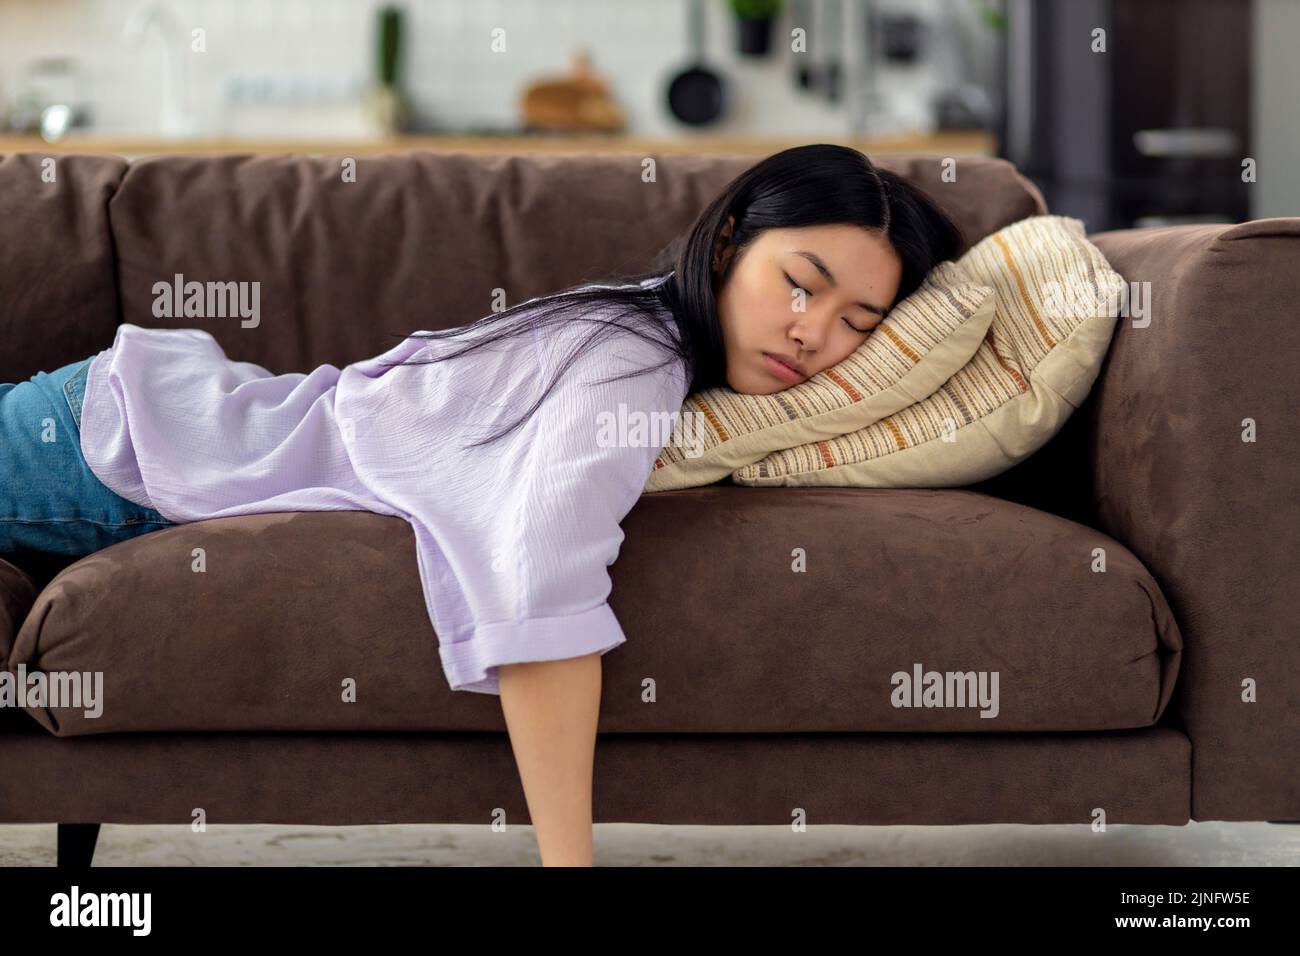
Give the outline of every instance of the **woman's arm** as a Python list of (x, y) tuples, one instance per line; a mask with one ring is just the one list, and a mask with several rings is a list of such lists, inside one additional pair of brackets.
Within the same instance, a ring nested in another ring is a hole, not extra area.
[(592, 866), (592, 784), (595, 741), (601, 689), (601, 653), (594, 653), (568, 659), (500, 665), (498, 672), (501, 703), (543, 866)]
[[(592, 866), (592, 786), (595, 742), (602, 685), (602, 655), (612, 641), (624, 640), (614, 615), (574, 615), (605, 604), (610, 588), (608, 565), (613, 563), (623, 536), (619, 524), (640, 494), (657, 448), (601, 447), (598, 418), (624, 404), (637, 411), (678, 410), (681, 398), (655, 374), (596, 385), (591, 380), (614, 371), (620, 363), (591, 356), (584, 366), (581, 386), (562, 394), (542, 414), (537, 454), (526, 472), (530, 488), (518, 526), (525, 613), (544, 615), (557, 626), (556, 639), (571, 643), (572, 655), (552, 660), (519, 661), (528, 645), (515, 646), (497, 669), (498, 692), (544, 865)], [(641, 347), (638, 365), (652, 364), (656, 352)], [(621, 347), (635, 353), (636, 347), (624, 341)]]

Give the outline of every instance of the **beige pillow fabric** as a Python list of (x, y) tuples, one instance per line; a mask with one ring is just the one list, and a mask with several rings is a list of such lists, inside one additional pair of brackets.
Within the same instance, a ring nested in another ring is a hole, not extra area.
[(993, 319), (992, 289), (985, 283), (972, 281), (955, 262), (940, 262), (915, 292), (896, 305), (861, 346), (848, 358), (800, 383), (769, 395), (740, 394), (724, 386), (688, 395), (673, 436), (658, 457), (644, 491), (664, 491), (710, 484), (773, 452), (853, 432), (924, 399), (973, 357)]
[(990, 330), (972, 359), (928, 398), (850, 434), (790, 448), (733, 471), (733, 481), (747, 485), (820, 485), (877, 487), (936, 487), (965, 485), (991, 477), (1029, 456), (1055, 434), (1089, 393), (1104, 360), (1126, 294), (1126, 283), (1086, 237), (1084, 223), (1074, 218), (1042, 214), (1022, 220), (985, 237), (957, 261), (974, 280), (993, 286), (996, 309)]

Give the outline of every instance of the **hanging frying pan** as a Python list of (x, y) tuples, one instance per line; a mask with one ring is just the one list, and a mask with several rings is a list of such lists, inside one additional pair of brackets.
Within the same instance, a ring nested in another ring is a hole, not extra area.
[(705, 30), (703, 0), (690, 0), (689, 44), (693, 63), (673, 78), (667, 90), (668, 107), (677, 119), (691, 125), (705, 125), (715, 121), (727, 110), (729, 97), (727, 84), (719, 75), (708, 68), (704, 62)]

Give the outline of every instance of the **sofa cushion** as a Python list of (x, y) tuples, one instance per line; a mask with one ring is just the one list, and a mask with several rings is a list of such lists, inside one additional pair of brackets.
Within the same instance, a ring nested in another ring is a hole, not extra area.
[(735, 482), (750, 485), (830, 485), (868, 487), (947, 487), (982, 481), (1024, 460), (1054, 436), (1085, 399), (1103, 364), (1124, 297), (1125, 281), (1086, 238), (1084, 225), (1079, 219), (1047, 215), (1029, 218), (997, 231), (961, 257), (959, 263), (973, 279), (993, 286), (996, 309), (988, 334), (969, 363), (927, 398), (854, 432), (776, 452), (733, 472)]
[[(602, 730), (611, 732), (956, 731), (1091, 731), (1149, 726), (1159, 719), (1172, 693), (1182, 641), (1161, 591), (1139, 561), (1116, 541), (1073, 522), (962, 490), (764, 489), (720, 485), (643, 496), (623, 522), (626, 538), (614, 567), (611, 603), (629, 642), (603, 658)], [(137, 731), (505, 731), (499, 699), (449, 690), (420, 590), (412, 532), (403, 519), (364, 512), (304, 512), (216, 519), (171, 527), (111, 546), (69, 566), (40, 594), (15, 643), (9, 667), (103, 675), (99, 716), (74, 707), (28, 707), (34, 717), (56, 736)], [(900, 694), (923, 705), (929, 673), (969, 674), (999, 696), (991, 707), (896, 706)]]
[(37, 592), (31, 577), (18, 567), (0, 557), (0, 669), (5, 666), (18, 631), (36, 599)]
[(86, 155), (51, 155), (35, 152), (0, 155), (0, 218), (5, 238), (0, 286), (0, 381), (9, 384), (87, 357), (111, 342), (119, 317), (108, 206), (128, 164), (121, 157)]
[[(0, 557), (0, 676), (6, 671), (8, 659), (18, 631), (37, 597), (37, 589), (31, 577), (22, 570)], [(24, 729), (33, 725), (29, 717), (4, 697), (4, 687), (0, 685), (0, 730), (8, 730), (18, 725), (23, 725)]]
[[(654, 156), (654, 182), (647, 182), (645, 156), (619, 153), (491, 155), (418, 151), (355, 158), (355, 179), (343, 179), (345, 156), (157, 156), (132, 162), (108, 208), (118, 264), (122, 314), (140, 325), (201, 328), (211, 333), (231, 357), (279, 372), (305, 371), (327, 362), (340, 366), (379, 354), (412, 330), (449, 328), (476, 320), (494, 309), (497, 288), (511, 305), (595, 278), (648, 269), (658, 252), (688, 227), (713, 197), (761, 156), (732, 154)], [(1040, 191), (1003, 158), (960, 157), (956, 179), (942, 156), (885, 155), (877, 164), (907, 177), (942, 203), (971, 245), (998, 228), (1045, 209)], [(246, 329), (238, 318), (154, 317), (155, 283), (179, 273), (187, 280), (259, 282), (260, 323)], [(177, 223), (203, 222), (202, 232), (176, 228)], [(112, 343), (111, 326), (97, 347)]]
[(772, 394), (740, 394), (727, 387), (709, 388), (689, 396), (681, 409), (681, 428), (658, 456), (644, 490), (651, 492), (707, 485), (774, 452), (856, 431), (929, 396), (973, 357), (993, 319), (992, 287), (975, 282), (953, 261), (936, 265), (916, 291), (902, 300), (851, 355), (801, 383)]

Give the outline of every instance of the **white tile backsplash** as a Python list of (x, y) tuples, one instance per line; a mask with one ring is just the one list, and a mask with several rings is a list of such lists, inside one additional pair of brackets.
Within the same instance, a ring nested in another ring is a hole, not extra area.
[[(470, 123), (506, 127), (518, 122), (518, 105), (525, 86), (539, 78), (567, 72), (576, 49), (586, 48), (596, 70), (608, 81), (635, 134), (653, 136), (685, 131), (665, 107), (665, 89), (672, 75), (688, 63), (688, 0), (408, 0), (402, 71), (405, 85), (423, 121), (456, 128)], [(272, 77), (272, 86), (311, 85), (316, 77), (330, 77), (345, 87), (366, 83), (376, 70), (375, 19), (381, 0), (159, 0), (154, 4), (176, 20), (171, 42), (175, 69), (186, 71), (189, 105), (200, 132), (215, 135), (266, 132), (305, 136), (358, 135), (349, 114), (361, 115), (358, 103), (268, 101), (256, 104), (232, 100), (234, 91), (254, 89), (257, 77)], [(103, 132), (157, 133), (166, 78), (163, 41), (155, 33), (135, 47), (124, 42), (121, 29), (132, 11), (151, 0), (5, 0), (0, 3), (0, 110), (17, 94), (27, 64), (38, 56), (65, 55), (77, 58), (87, 72), (96, 127)], [(706, 0), (706, 60), (734, 86), (736, 108), (711, 131), (760, 135), (850, 135), (850, 97), (833, 104), (796, 89), (792, 78), (798, 56), (789, 50), (790, 10), (777, 23), (772, 56), (754, 61), (735, 53), (732, 16), (725, 0)], [(931, 127), (928, 101), (942, 72), (939, 65), (882, 70), (877, 81), (889, 110), (872, 117), (871, 130)], [(851, 53), (862, 0), (843, 1), (845, 31), (836, 40)], [(908, 10), (936, 18), (943, 0), (910, 0)], [(207, 52), (190, 52), (191, 30), (206, 30)], [(491, 51), (493, 29), (505, 30), (506, 53)], [(809, 26), (810, 54), (819, 51), (815, 19)], [(846, 63), (846, 82), (859, 74)]]

